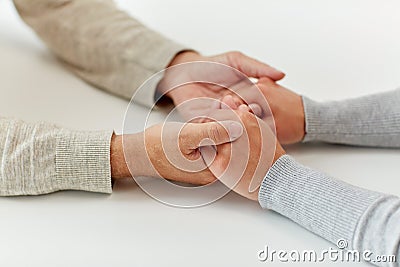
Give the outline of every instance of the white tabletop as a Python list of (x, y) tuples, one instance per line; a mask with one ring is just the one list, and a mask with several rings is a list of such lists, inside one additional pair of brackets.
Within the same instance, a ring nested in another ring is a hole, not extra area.
[[(112, 195), (78, 192), (62, 192), (36, 197), (16, 197), (0, 199), (0, 266), (111, 266), (214, 266), (262, 266), (268, 264), (257, 259), (257, 253), (267, 245), (272, 249), (321, 251), (334, 246), (274, 212), (262, 210), (257, 203), (250, 202), (232, 192), (214, 204), (195, 209), (179, 209), (166, 206), (150, 198), (131, 181), (117, 183)], [(207, 54), (212, 54), (230, 50), (239, 50), (282, 69), (289, 75), (281, 83), (300, 93), (319, 100), (344, 98), (392, 89), (400, 85), (400, 32), (399, 1), (352, 1), (344, 0), (328, 1), (306, 0), (256, 1), (231, 1), (213, 0), (183, 1), (136, 0), (121, 1), (121, 6), (145, 23), (173, 39)], [(121, 130), (123, 115), (128, 103), (90, 86), (76, 77), (63, 67), (18, 17), (10, 0), (2, 0), (0, 4), (0, 114), (30, 121), (50, 121), (69, 128), (90, 130), (111, 129)], [(379, 191), (400, 195), (398, 168), (400, 156), (399, 150), (362, 148), (328, 145), (299, 145), (286, 149), (301, 162), (357, 185)], [(143, 109), (138, 116), (146, 114)]]

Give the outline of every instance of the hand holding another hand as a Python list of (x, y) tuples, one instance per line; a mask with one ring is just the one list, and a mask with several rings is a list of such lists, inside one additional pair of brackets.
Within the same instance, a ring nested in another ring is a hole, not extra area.
[[(268, 170), (278, 157), (285, 153), (276, 139), (275, 134), (271, 128), (271, 113), (277, 121), (278, 137), (285, 143), (302, 139), (298, 135), (292, 136), (290, 127), (285, 127), (286, 117), (298, 118), (291, 115), (283, 105), (287, 102), (291, 105), (298, 102), (299, 96), (278, 85), (274, 81), (283, 78), (284, 74), (267, 65), (235, 52), (207, 58), (193, 52), (185, 52), (178, 55), (170, 65), (200, 61), (215, 62), (214, 67), (224, 66), (225, 72), (216, 72), (211, 63), (211, 68), (189, 68), (187, 72), (167, 72), (159, 86), (161, 91), (178, 81), (182, 81), (183, 85), (169, 91), (163, 91), (178, 105), (189, 101), (204, 98), (222, 100), (222, 105), (237, 111), (236, 116), (226, 115), (228, 110), (213, 109), (209, 105), (216, 101), (204, 101), (197, 105), (185, 105), (189, 108), (182, 113), (191, 119), (214, 113), (213, 120), (218, 121), (203, 123), (170, 123), (155, 125), (138, 134), (113, 137), (111, 158), (113, 177), (146, 176), (160, 177), (170, 180), (200, 185), (211, 183), (217, 178), (243, 196), (256, 200), (258, 195), (258, 189)], [(235, 72), (230, 72), (228, 67), (219, 63), (227, 64), (233, 69), (243, 71), (247, 76), (259, 78), (258, 86), (242, 86), (240, 77), (235, 76)], [(222, 82), (235, 88), (233, 95), (231, 90), (215, 84), (197, 82), (184, 84), (184, 82), (217, 75)], [(263, 120), (256, 117), (251, 112), (260, 116)], [(258, 94), (253, 93), (256, 87)], [(264, 104), (257, 103), (264, 100)], [(201, 106), (204, 102), (208, 106)]]
[[(224, 96), (221, 100), (223, 104), (229, 108), (237, 110), (241, 102), (246, 103), (249, 107), (253, 109), (254, 113), (266, 122), (272, 127), (276, 127), (276, 134), (278, 139), (281, 144), (290, 144), (299, 142), (303, 140), (305, 133), (305, 119), (303, 103), (301, 96), (269, 79), (264, 77), (257, 82), (257, 87), (252, 87), (247, 90), (247, 89), (235, 91), (235, 94)], [(254, 97), (259, 94), (253, 90), (260, 90), (265, 99)], [(271, 122), (271, 114), (274, 120), (274, 126)], [(264, 102), (266, 101), (268, 105)]]
[(199, 185), (211, 184), (217, 178), (227, 186), (243, 196), (253, 200), (257, 200), (259, 187), (268, 170), (277, 159), (285, 153), (270, 127), (263, 121), (250, 112), (246, 105), (241, 105), (235, 113), (230, 110), (218, 110), (214, 115), (215, 122), (199, 123), (179, 123), (175, 122), (155, 125), (140, 133), (128, 135), (114, 135), (112, 139), (111, 156), (112, 178), (119, 178), (138, 176), (148, 176), (164, 178), (170, 180)]
[[(264, 63), (249, 57), (239, 52), (230, 52), (215, 56), (206, 57), (192, 51), (187, 51), (179, 54), (174, 58), (169, 67), (165, 72), (162, 80), (158, 85), (158, 92), (170, 98), (178, 108), (185, 119), (192, 119), (198, 116), (206, 115), (211, 110), (216, 108), (211, 105), (212, 101), (195, 101), (202, 98), (208, 98), (217, 100), (232, 92), (228, 88), (250, 77), (260, 78), (267, 77), (275, 81), (283, 78), (285, 74)], [(195, 100), (183, 105), (181, 105), (190, 100)]]
[(276, 131), (279, 142), (283, 144), (290, 144), (300, 142), (303, 140), (305, 133), (305, 117), (303, 103), (301, 96), (267, 78), (263, 78), (258, 81), (257, 85), (267, 100), (275, 121)]
[[(114, 135), (111, 144), (111, 165), (113, 178), (121, 178), (135, 176), (146, 176), (159, 177), (175, 181), (201, 185), (212, 183), (215, 179), (214, 175), (209, 171), (202, 158), (199, 149), (201, 146), (213, 144), (218, 145), (229, 143), (240, 137), (243, 131), (241, 124), (235, 121), (220, 121), (222, 122), (194, 123), (188, 123), (184, 124), (175, 122), (156, 125), (148, 128), (143, 132), (135, 134), (125, 135)], [(226, 158), (218, 158), (222, 163)]]
[[(204, 159), (212, 173), (227, 186), (244, 197), (254, 200), (258, 200), (258, 190), (269, 169), (276, 160), (286, 153), (280, 145), (270, 127), (264, 122), (251, 113), (246, 105), (241, 105), (238, 109), (237, 113), (243, 126), (244, 131), (240, 138), (230, 144), (222, 144), (217, 147), (217, 154), (215, 158), (211, 147), (202, 147), (201, 152)], [(214, 116), (227, 119), (224, 110), (220, 110), (219, 115)]]

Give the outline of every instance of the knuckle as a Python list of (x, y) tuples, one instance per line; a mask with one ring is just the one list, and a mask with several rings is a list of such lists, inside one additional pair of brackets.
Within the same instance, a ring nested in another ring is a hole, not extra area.
[(222, 137), (222, 133), (221, 128), (218, 124), (214, 123), (208, 128), (208, 137), (212, 140), (218, 140)]
[(243, 56), (243, 53), (239, 51), (232, 51), (228, 53), (233, 57), (239, 57)]
[(185, 144), (189, 142), (192, 137), (193, 136), (189, 133), (191, 132), (188, 127), (190, 126), (185, 126), (180, 132), (178, 136), (178, 139), (180, 144)]
[(241, 58), (243, 57), (243, 53), (238, 51), (232, 51), (227, 54), (228, 60), (232, 63), (230, 64), (236, 65)]
[(179, 140), (182, 141), (186, 140), (188, 137), (188, 131), (184, 128), (179, 134)]

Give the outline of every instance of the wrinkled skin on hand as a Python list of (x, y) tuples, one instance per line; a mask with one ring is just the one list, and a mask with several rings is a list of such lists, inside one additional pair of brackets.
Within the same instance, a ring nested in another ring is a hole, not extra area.
[[(185, 120), (192, 120), (199, 116), (205, 115), (216, 107), (212, 105), (212, 101), (201, 101), (202, 98), (216, 99), (220, 99), (226, 95), (231, 94), (234, 87), (250, 77), (260, 78), (267, 77), (275, 81), (283, 78), (285, 74), (277, 70), (266, 64), (249, 57), (239, 52), (230, 52), (215, 56), (209, 57), (202, 56), (195, 52), (188, 51), (177, 55), (175, 59), (170, 63), (170, 68), (165, 71), (164, 77), (158, 86), (159, 93), (164, 94), (171, 99), (181, 112)], [(248, 82), (248, 86), (252, 86), (252, 82)]]
[[(228, 144), (240, 137), (243, 131), (242, 125), (234, 121), (220, 121), (222, 122), (194, 123), (185, 123), (171, 122), (157, 125), (147, 128), (144, 132), (136, 134), (123, 136), (124, 160), (132, 176), (150, 176), (164, 178), (170, 180), (199, 185), (203, 185), (215, 181), (215, 176), (210, 171), (201, 156), (200, 151), (200, 147), (213, 145)], [(220, 164), (230, 159), (219, 158)]]

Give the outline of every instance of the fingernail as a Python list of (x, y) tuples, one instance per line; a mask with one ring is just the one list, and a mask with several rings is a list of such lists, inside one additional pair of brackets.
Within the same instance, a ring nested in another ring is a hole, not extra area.
[(227, 127), (228, 133), (231, 141), (233, 141), (240, 137), (243, 133), (243, 129), (242, 125), (238, 122), (230, 122)]
[(278, 72), (283, 73), (285, 73), (283, 71), (275, 67), (273, 67), (271, 66), (272, 69)]
[(249, 111), (249, 107), (247, 105), (243, 104), (241, 104), (238, 109), (242, 111), (248, 112)]

